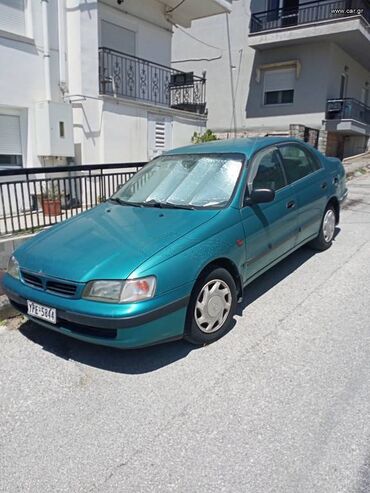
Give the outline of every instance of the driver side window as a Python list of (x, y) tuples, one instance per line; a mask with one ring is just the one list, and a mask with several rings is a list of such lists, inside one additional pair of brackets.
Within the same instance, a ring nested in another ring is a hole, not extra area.
[[(267, 153), (262, 154), (260, 161), (258, 165), (258, 169), (255, 177), (253, 181), (253, 189), (271, 189), (275, 191), (275, 192), (284, 187), (286, 184), (285, 178), (279, 158), (278, 151), (275, 149), (273, 149)], [(258, 161), (258, 155), (257, 158)]]

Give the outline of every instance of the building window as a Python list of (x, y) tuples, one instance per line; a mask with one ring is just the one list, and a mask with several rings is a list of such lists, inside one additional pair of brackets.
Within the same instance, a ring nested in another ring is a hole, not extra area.
[(136, 33), (133, 31), (104, 20), (101, 20), (101, 46), (115, 50), (128, 55), (135, 55), (136, 49)]
[(369, 84), (367, 81), (362, 89), (362, 93), (361, 98), (363, 103), (367, 106), (369, 105)]
[(280, 91), (273, 91), (265, 92), (265, 96), (264, 103), (265, 105), (276, 104), (282, 104), (293, 103), (294, 97), (294, 90), (282, 90)]
[(19, 167), (23, 165), (20, 129), (20, 116), (0, 114), (0, 167)]
[(293, 103), (294, 99), (295, 73), (295, 69), (293, 68), (286, 69), (266, 70), (264, 73), (264, 94), (263, 103), (264, 105), (285, 104), (289, 104)]
[(0, 0), (0, 30), (1, 30), (21, 35), (26, 35), (26, 23), (25, 4), (25, 0)]

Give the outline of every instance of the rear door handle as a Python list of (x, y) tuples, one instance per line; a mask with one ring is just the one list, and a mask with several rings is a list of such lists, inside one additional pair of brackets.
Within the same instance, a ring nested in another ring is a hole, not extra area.
[(322, 190), (323, 189), (326, 189), (327, 187), (327, 182), (323, 182), (321, 185)]
[(296, 207), (295, 206), (295, 201), (291, 200), (293, 201), (289, 201), (286, 205), (286, 206), (288, 209)]

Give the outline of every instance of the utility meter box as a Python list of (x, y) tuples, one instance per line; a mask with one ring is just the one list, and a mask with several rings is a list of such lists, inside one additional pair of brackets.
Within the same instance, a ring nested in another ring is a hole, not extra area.
[(37, 155), (43, 156), (74, 157), (73, 127), (72, 106), (67, 103), (60, 103), (49, 101), (36, 102), (35, 109), (36, 137), (37, 145)]

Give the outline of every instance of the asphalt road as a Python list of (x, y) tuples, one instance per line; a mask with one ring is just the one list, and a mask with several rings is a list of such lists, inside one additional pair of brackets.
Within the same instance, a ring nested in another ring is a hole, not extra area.
[(250, 286), (234, 328), (225, 338), (213, 345), (197, 349), (181, 342), (128, 352), (89, 346), (27, 323), (18, 330), (0, 327), (0, 491), (5, 492), (237, 492), (269, 493), (346, 492), (370, 492), (370, 175), (351, 181), (349, 198), (333, 248), (317, 255), (304, 247)]

